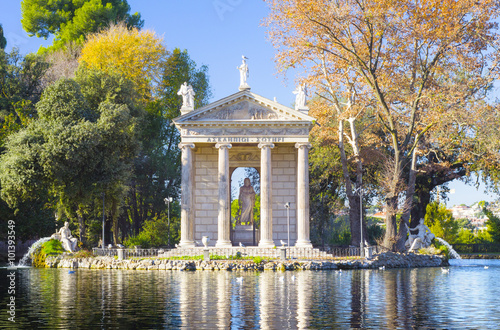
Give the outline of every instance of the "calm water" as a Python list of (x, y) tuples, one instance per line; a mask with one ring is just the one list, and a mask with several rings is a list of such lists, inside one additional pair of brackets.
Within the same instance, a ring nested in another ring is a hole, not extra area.
[[(83, 328), (122, 329), (131, 328), (246, 329), (343, 328), (402, 329), (427, 327), (434, 328), (498, 328), (500, 321), (500, 260), (472, 261), (463, 260), (460, 266), (452, 266), (447, 274), (439, 268), (383, 270), (296, 272), (277, 273), (271, 272), (224, 272), (200, 271), (194, 272), (160, 271), (80, 270), (70, 275), (67, 269), (42, 269), (26, 268), (16, 270), (16, 328), (37, 328), (54, 329)], [(0, 272), (1, 329), (14, 326), (7, 319), (6, 307), (9, 297), (7, 293), (7, 271), (4, 267)]]

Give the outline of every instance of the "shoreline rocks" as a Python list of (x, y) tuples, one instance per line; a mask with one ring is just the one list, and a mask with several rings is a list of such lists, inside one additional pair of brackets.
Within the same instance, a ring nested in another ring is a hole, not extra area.
[(73, 258), (68, 256), (47, 257), (45, 263), (47, 268), (73, 268), (96, 269), (154, 270), (168, 270), (189, 271), (200, 270), (223, 271), (264, 271), (268, 270), (275, 271), (314, 270), (363, 269), (377, 269), (384, 266), (386, 269), (397, 268), (440, 267), (449, 266), (448, 260), (444, 256), (386, 252), (382, 254), (375, 255), (370, 259), (334, 260), (289, 260), (283, 261), (279, 260), (265, 261), (257, 264), (252, 260), (212, 260), (208, 261), (198, 260), (175, 260), (151, 258), (119, 260), (112, 257)]

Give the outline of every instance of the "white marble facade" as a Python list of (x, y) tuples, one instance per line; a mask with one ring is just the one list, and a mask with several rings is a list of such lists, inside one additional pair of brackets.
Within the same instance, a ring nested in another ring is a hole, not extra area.
[(253, 93), (246, 89), (201, 108), (190, 111), (173, 120), (181, 133), (182, 165), (181, 230), (180, 247), (195, 247), (195, 241), (201, 241), (202, 236), (210, 236), (210, 245), (225, 247), (239, 244), (231, 241), (230, 216), (230, 197), (231, 175), (237, 167), (255, 167), (259, 173), (261, 201), (259, 247), (280, 246), (280, 240), (287, 240), (287, 214), (284, 204), (290, 201), (290, 231), (291, 245), (303, 247), (312, 247), (309, 237), (309, 177), (308, 170), (309, 132), (314, 124), (314, 119), (303, 112), (292, 109)]

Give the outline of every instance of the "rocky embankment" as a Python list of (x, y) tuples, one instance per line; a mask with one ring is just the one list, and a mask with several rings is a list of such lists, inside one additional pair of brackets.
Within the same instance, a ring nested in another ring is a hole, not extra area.
[(289, 260), (283, 261), (279, 260), (267, 261), (256, 263), (252, 260), (213, 260), (209, 261), (197, 260), (172, 260), (151, 258), (120, 260), (110, 257), (73, 258), (70, 256), (46, 257), (46, 267), (53, 268), (70, 268), (148, 270), (195, 270), (258, 271), (271, 270), (275, 271), (298, 270), (326, 270), (349, 269), (377, 269), (381, 267), (390, 268), (440, 267), (449, 265), (446, 257), (434, 255), (424, 255), (411, 253), (405, 254), (389, 252), (377, 255), (370, 259), (336, 260)]

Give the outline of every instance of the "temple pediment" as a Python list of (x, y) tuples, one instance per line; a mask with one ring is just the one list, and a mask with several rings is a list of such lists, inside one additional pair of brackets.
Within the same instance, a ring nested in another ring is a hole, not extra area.
[[(289, 142), (285, 137), (307, 137), (315, 119), (304, 113), (282, 105), (246, 90), (237, 93), (198, 109), (192, 111), (174, 119), (174, 123), (180, 131), (183, 140), (204, 141), (201, 137), (249, 137), (249, 140), (234, 140), (240, 142), (256, 142), (258, 137), (267, 136), (274, 136), (280, 138), (276, 141)], [(205, 142), (215, 142), (210, 140)]]
[(188, 113), (174, 119), (175, 125), (181, 125), (185, 123), (201, 122), (206, 121), (251, 121), (255, 120), (264, 121), (300, 121), (311, 122), (315, 119), (305, 114), (253, 93), (249, 91), (241, 91), (230, 96)]
[(195, 117), (195, 120), (201, 121), (206, 120), (268, 120), (285, 119), (285, 116), (277, 111), (245, 99), (232, 104), (207, 112), (201, 114)]

